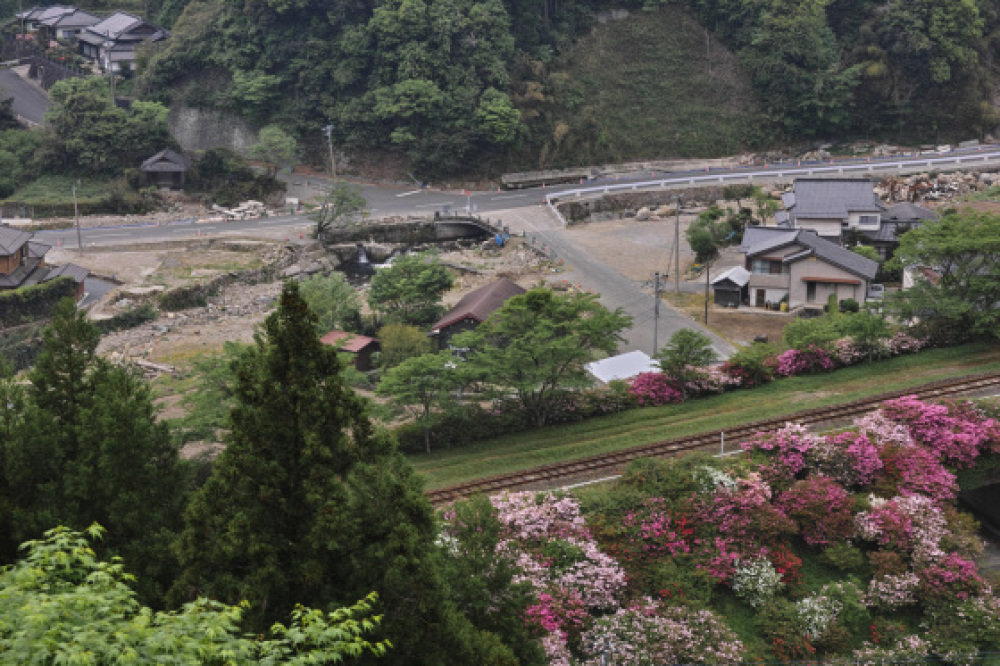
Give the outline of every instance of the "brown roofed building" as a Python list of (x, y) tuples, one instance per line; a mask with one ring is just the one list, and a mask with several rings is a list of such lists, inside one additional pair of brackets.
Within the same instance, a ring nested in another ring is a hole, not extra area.
[(436, 338), (439, 350), (447, 347), (451, 338), (455, 335), (475, 328), (503, 305), (510, 298), (526, 293), (526, 290), (510, 280), (504, 278), (467, 294), (448, 313), (432, 326), (430, 335)]
[(147, 185), (177, 189), (183, 186), (185, 173), (192, 167), (191, 160), (171, 149), (167, 148), (144, 161), (140, 166), (140, 170), (145, 176)]
[(32, 240), (32, 234), (0, 224), (0, 290), (15, 289), (34, 285), (64, 276), (73, 278), (76, 283), (76, 292), (78, 301), (84, 295), (84, 281), (89, 273), (86, 269), (70, 264), (54, 268), (48, 267), (45, 262), (45, 255), (52, 246)]
[(358, 370), (364, 372), (374, 368), (372, 355), (380, 350), (380, 342), (376, 339), (354, 333), (339, 331), (331, 331), (320, 338), (321, 343), (335, 347), (337, 351), (347, 353), (352, 356), (352, 364)]

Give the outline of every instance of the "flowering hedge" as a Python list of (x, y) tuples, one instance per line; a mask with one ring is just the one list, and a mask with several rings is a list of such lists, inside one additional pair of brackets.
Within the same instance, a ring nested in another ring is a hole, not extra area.
[[(964, 664), (979, 652), (1000, 651), (1000, 603), (969, 555), (975, 553), (973, 525), (955, 510), (955, 470), (1000, 447), (1000, 427), (968, 404), (932, 405), (907, 397), (889, 402), (842, 432), (821, 437), (793, 424), (743, 443), (744, 457), (722, 468), (708, 462), (648, 464), (594, 505), (596, 510), (585, 517), (577, 500), (560, 494), (513, 493), (491, 498), (504, 529), (497, 555), (516, 565), (519, 580), (530, 584), (536, 597), (522, 618), (542, 643), (552, 665), (615, 664), (725, 663), (739, 660), (840, 659), (865, 663), (931, 657)], [(736, 605), (755, 614), (768, 653), (747, 654), (722, 617), (708, 608), (731, 609)], [(820, 586), (815, 580), (817, 561), (851, 572), (852, 579)], [(900, 612), (921, 620), (919, 637), (896, 617)]]
[(786, 377), (832, 371), (837, 368), (854, 365), (876, 358), (883, 358), (920, 351), (928, 346), (929, 339), (916, 337), (905, 331), (900, 331), (887, 338), (876, 342), (874, 350), (870, 348), (863, 349), (850, 338), (837, 339), (827, 347), (809, 345), (802, 349), (790, 349), (780, 353), (748, 354), (738, 353), (728, 360), (714, 367), (692, 371), (695, 378), (686, 382), (683, 391), (673, 380), (658, 372), (641, 373), (629, 381), (629, 394), (635, 398), (640, 406), (659, 406), (683, 401), (685, 395), (692, 397), (716, 394), (737, 388), (751, 388), (771, 381), (775, 376)]

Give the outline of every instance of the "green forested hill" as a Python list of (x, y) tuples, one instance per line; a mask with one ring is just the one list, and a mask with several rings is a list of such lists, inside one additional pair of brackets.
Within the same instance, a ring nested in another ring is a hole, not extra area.
[(171, 40), (140, 63), (139, 90), (148, 97), (236, 111), (257, 124), (274, 123), (313, 137), (323, 125), (334, 124), (337, 144), (354, 149), (377, 146), (407, 153), (419, 173), (528, 168), (593, 161), (731, 152), (749, 144), (816, 137), (942, 140), (974, 136), (995, 126), (993, 60), (999, 44), (1000, 0), (678, 0), (671, 2), (624, 3), (632, 17), (598, 26), (595, 14), (624, 4), (605, 0), (215, 0), (166, 0), (149, 11), (173, 28)]

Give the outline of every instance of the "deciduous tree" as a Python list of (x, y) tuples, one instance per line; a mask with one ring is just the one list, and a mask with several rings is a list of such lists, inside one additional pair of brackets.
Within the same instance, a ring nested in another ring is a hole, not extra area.
[(434, 254), (424, 253), (407, 255), (396, 259), (391, 266), (379, 270), (372, 278), (369, 291), (369, 305), (389, 320), (416, 325), (429, 324), (441, 315), (440, 297), (454, 284), (452, 276)]
[(989, 337), (997, 337), (1000, 326), (1000, 216), (972, 211), (947, 213), (939, 220), (929, 222), (903, 235), (896, 256), (914, 275), (914, 286), (889, 299), (889, 305), (899, 316), (946, 324), (958, 329)]
[(301, 607), (294, 609), (290, 626), (274, 624), (264, 636), (255, 637), (244, 634), (239, 628), (245, 605), (229, 606), (201, 598), (174, 612), (157, 612), (140, 604), (132, 587), (135, 581), (122, 563), (100, 560), (90, 545), (106, 533), (95, 524), (84, 533), (61, 528), (50, 530), (42, 539), (26, 542), (24, 558), (0, 574), (0, 661), (24, 664), (77, 663), (282, 664), (333, 663), (364, 654), (383, 655), (390, 646), (386, 643), (367, 640), (382, 618), (370, 615), (374, 595), (352, 606), (328, 613)]
[(414, 416), (423, 426), (426, 453), (430, 453), (430, 418), (432, 409), (449, 400), (462, 381), (455, 364), (462, 362), (447, 352), (442, 352), (437, 354), (426, 354), (406, 359), (400, 364), (391, 368), (383, 374), (378, 386), (378, 393), (389, 397), (393, 402), (410, 410)]
[(611, 354), (621, 340), (620, 333), (631, 324), (631, 318), (619, 309), (612, 312), (599, 303), (595, 295), (574, 293), (559, 295), (547, 289), (534, 289), (525, 294), (511, 298), (476, 329), (454, 337), (454, 346), (470, 348), (467, 365), (471, 376), (482, 382), (488, 394), (504, 396), (513, 394), (532, 423), (539, 427), (544, 426), (553, 407), (562, 391), (587, 385), (590, 381), (583, 366), (599, 353)]
[(687, 383), (698, 377), (704, 368), (717, 360), (717, 355), (708, 336), (700, 331), (685, 328), (677, 331), (672, 335), (667, 344), (657, 353), (656, 358), (661, 370), (677, 384), (677, 388), (686, 399), (688, 393)]

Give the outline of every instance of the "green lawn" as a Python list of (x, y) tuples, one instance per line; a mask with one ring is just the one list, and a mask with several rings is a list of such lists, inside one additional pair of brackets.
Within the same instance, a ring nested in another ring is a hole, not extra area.
[(935, 350), (841, 370), (834, 373), (784, 379), (753, 390), (739, 391), (664, 407), (640, 409), (565, 426), (559, 426), (497, 438), (463, 448), (409, 456), (416, 469), (426, 477), (428, 488), (434, 489), (485, 477), (642, 445), (666, 439), (739, 425), (747, 422), (845, 402), (881, 393), (900, 390), (937, 380), (1000, 369), (1000, 347), (982, 344), (971, 344), (958, 347)]

